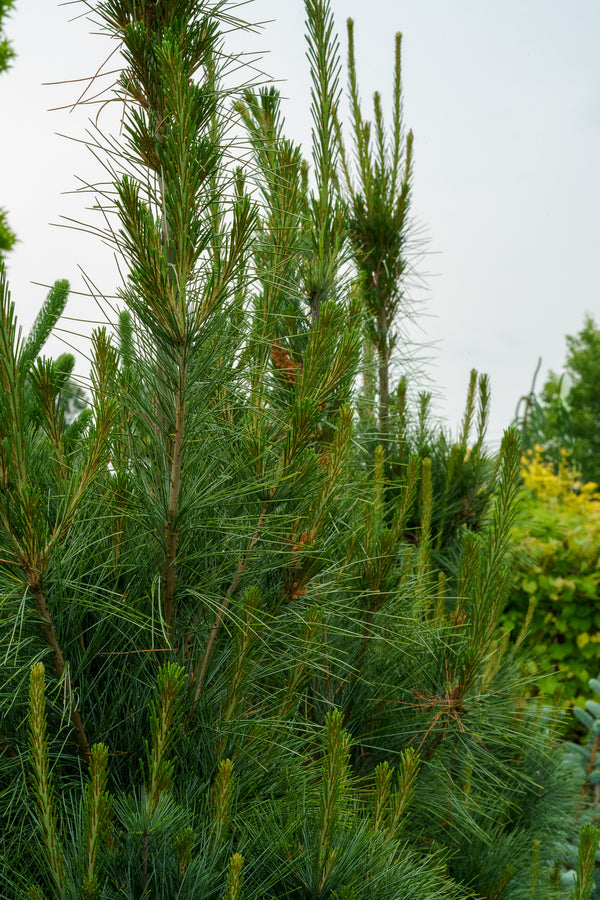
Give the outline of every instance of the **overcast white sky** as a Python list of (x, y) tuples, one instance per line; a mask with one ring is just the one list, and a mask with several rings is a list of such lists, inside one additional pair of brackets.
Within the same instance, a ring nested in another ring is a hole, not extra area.
[[(390, 101), (394, 32), (403, 31), (405, 122), (415, 133), (414, 215), (428, 234), (428, 254), (419, 266), (429, 285), (414, 339), (435, 345), (431, 375), (439, 387), (438, 409), (455, 429), (460, 419), (469, 370), (473, 367), (491, 374), (493, 403), (491, 437), (495, 441), (512, 418), (518, 397), (527, 391), (539, 355), (543, 357), (543, 373), (564, 363), (564, 335), (580, 330), (586, 310), (600, 318), (598, 250), (600, 238), (600, 3), (592, 0), (332, 0), (344, 55), (346, 17), (355, 18), (359, 78), (365, 107), (376, 88)], [(19, 56), (12, 70), (1, 78), (0, 205), (6, 207), (21, 242), (8, 259), (11, 287), (21, 321), (27, 330), (46, 292), (32, 283), (48, 284), (61, 277), (70, 278), (74, 291), (85, 291), (79, 266), (109, 295), (119, 279), (115, 265), (96, 239), (53, 226), (63, 216), (84, 217), (82, 197), (65, 195), (77, 186), (75, 175), (91, 178), (98, 172), (83, 145), (57, 137), (56, 131), (83, 138), (88, 113), (47, 110), (74, 100), (76, 86), (42, 87), (42, 83), (90, 76), (111, 49), (104, 38), (90, 36), (86, 20), (67, 21), (82, 11), (80, 5), (57, 6), (50, 0), (17, 0), (17, 8), (6, 29)], [(310, 132), (308, 84), (301, 0), (254, 0), (242, 9), (248, 20), (277, 19), (259, 35), (245, 35), (241, 47), (268, 52), (262, 63), (290, 99), (286, 109), (289, 135), (306, 143)], [(66, 314), (78, 320), (98, 317), (91, 301), (74, 293)], [(82, 332), (82, 324), (66, 321), (65, 331)]]

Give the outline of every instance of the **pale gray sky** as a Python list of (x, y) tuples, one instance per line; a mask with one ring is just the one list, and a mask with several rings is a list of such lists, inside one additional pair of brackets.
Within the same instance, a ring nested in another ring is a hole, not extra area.
[[(373, 0), (332, 0), (344, 56), (346, 16), (355, 18), (359, 78), (365, 108), (376, 88), (390, 101), (394, 32), (403, 31), (405, 123), (415, 131), (414, 215), (428, 234), (427, 254), (419, 267), (428, 284), (414, 340), (437, 344), (430, 375), (440, 388), (439, 410), (454, 428), (460, 419), (469, 370), (473, 367), (491, 374), (493, 403), (491, 437), (495, 441), (512, 418), (518, 397), (527, 390), (539, 355), (543, 357), (543, 370), (562, 367), (565, 334), (580, 330), (586, 310), (600, 318), (598, 252), (600, 238), (600, 6), (596, 0)], [(78, 266), (108, 294), (119, 278), (108, 252), (93, 238), (52, 226), (63, 215), (82, 218), (82, 197), (64, 195), (77, 186), (75, 175), (95, 179), (98, 169), (81, 144), (58, 138), (55, 131), (82, 138), (88, 113), (47, 110), (75, 99), (75, 85), (43, 87), (42, 83), (90, 76), (111, 48), (105, 39), (89, 35), (86, 20), (67, 21), (82, 10), (79, 5), (56, 6), (48, 0), (20, 0), (7, 30), (19, 56), (12, 70), (0, 79), (0, 103), (3, 125), (0, 147), (0, 199), (21, 242), (8, 259), (11, 287), (21, 321), (29, 328), (45, 292), (31, 282), (51, 283), (58, 277), (70, 278), (74, 291), (85, 291)], [(283, 83), (289, 135), (306, 143), (310, 130), (302, 0), (254, 0), (241, 10), (249, 20), (277, 19), (260, 36), (246, 35), (236, 46), (266, 52), (262, 66)], [(92, 302), (74, 294), (66, 314), (75, 318), (97, 318)], [(78, 322), (65, 322), (66, 331), (82, 332)]]

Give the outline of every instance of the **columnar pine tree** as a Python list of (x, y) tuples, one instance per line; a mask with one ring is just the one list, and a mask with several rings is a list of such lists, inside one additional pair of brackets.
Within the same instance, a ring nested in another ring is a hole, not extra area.
[[(480, 430), (468, 455), (477, 384), (473, 375), (462, 437), (452, 448), (429, 424), (426, 397), (411, 420), (399, 386), (394, 407), (382, 381), (378, 447), (363, 443), (356, 400), (362, 346), (373, 339), (373, 310), (364, 331), (366, 275), (355, 236), (356, 196), (344, 194), (339, 141), (340, 61), (328, 0), (306, 0), (307, 52), (312, 80), (312, 167), (285, 134), (281, 100), (274, 89), (233, 91), (225, 86), (226, 30), (243, 27), (224, 3), (192, 0), (97, 0), (93, 15), (109, 36), (121, 44), (124, 62), (116, 93), (125, 110), (123, 144), (104, 140), (114, 191), (102, 190), (107, 233), (127, 265), (116, 328), (94, 332), (91, 407), (67, 425), (61, 395), (61, 366), (39, 358), (46, 324), (22, 343), (5, 282), (0, 303), (0, 415), (2, 658), (0, 789), (2, 884), (6, 897), (61, 898), (399, 898), (542, 898), (562, 896), (555, 863), (568, 823), (571, 782), (556, 757), (551, 716), (521, 701), (515, 653), (498, 627), (510, 578), (509, 533), (517, 499), (519, 436), (509, 431), (494, 466), (484, 460), (487, 381), (480, 380)], [(378, 354), (389, 365), (392, 308), (401, 289), (394, 269)], [(396, 180), (384, 185), (383, 208), (403, 182), (398, 158)], [(376, 171), (378, 153), (363, 145), (365, 171)]]

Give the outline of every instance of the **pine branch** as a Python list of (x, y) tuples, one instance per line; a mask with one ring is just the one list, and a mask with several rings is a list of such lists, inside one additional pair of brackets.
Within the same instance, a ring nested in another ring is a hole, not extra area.
[(359, 96), (356, 66), (354, 35), (354, 20), (348, 17), (347, 24), (348, 50), (347, 66), (348, 68), (349, 90), (353, 120), (353, 134), (357, 155), (358, 166), (363, 186), (366, 190), (371, 181), (371, 169), (369, 159), (369, 129), (367, 124), (363, 122)]
[(67, 279), (57, 280), (50, 290), (44, 303), (33, 324), (21, 353), (21, 364), (28, 370), (39, 355), (42, 349), (63, 313), (68, 299), (70, 287)]
[(32, 668), (30, 681), (29, 740), (34, 793), (40, 817), (38, 823), (44, 843), (47, 858), (57, 896), (62, 899), (67, 897), (67, 888), (63, 856), (53, 798), (53, 794), (49, 771), (46, 732), (45, 693), (45, 672), (43, 663), (39, 662)]
[(17, 328), (15, 311), (6, 279), (4, 267), (0, 259), (0, 384), (3, 394), (3, 401), (0, 407), (2, 435), (8, 439), (9, 456), (19, 484), (25, 484), (27, 477), (26, 450), (26, 430), (22, 400), (24, 389), (26, 370), (21, 364), (22, 354), (21, 332)]
[(372, 826), (375, 831), (384, 831), (389, 820), (389, 804), (392, 786), (392, 771), (387, 760), (377, 766), (375, 770), (375, 790), (374, 807), (372, 821)]
[(241, 872), (243, 864), (243, 857), (238, 853), (234, 853), (229, 862), (227, 878), (227, 888), (222, 900), (240, 900), (241, 896), (241, 890), (243, 878)]
[(599, 846), (600, 832), (593, 824), (587, 824), (581, 830), (577, 860), (576, 879), (575, 887), (570, 900), (590, 900), (591, 893), (594, 886), (594, 877), (596, 869), (596, 854)]
[(395, 37), (395, 52), (394, 69), (393, 92), (393, 116), (392, 120), (393, 132), (393, 138), (392, 143), (393, 149), (391, 173), (391, 182), (394, 189), (396, 188), (398, 181), (399, 170), (401, 162), (403, 122), (402, 115), (402, 82), (401, 65), (402, 33), (397, 33)]
[(85, 873), (83, 884), (83, 892), (84, 900), (96, 900), (98, 893), (97, 866), (97, 859), (99, 847), (107, 826), (110, 813), (110, 799), (106, 789), (107, 776), (108, 748), (102, 744), (97, 744), (92, 747), (90, 755), (90, 782), (86, 790), (86, 811), (85, 816), (87, 851), (87, 869)]
[(317, 884), (321, 887), (334, 860), (334, 854), (332, 850), (332, 842), (346, 802), (346, 796), (349, 786), (349, 773), (348, 768), (350, 752), (350, 739), (348, 733), (343, 730), (343, 715), (337, 710), (327, 714), (325, 725), (325, 743), (323, 756), (318, 835), (318, 853), (317, 857), (318, 875)]
[(162, 795), (170, 790), (173, 771), (173, 762), (169, 758), (169, 752), (174, 740), (174, 725), (186, 676), (185, 670), (173, 663), (169, 663), (161, 668), (158, 676), (156, 692), (150, 710), (150, 722), (151, 742), (148, 754), (148, 770), (147, 803), (150, 814), (154, 813)]
[(233, 796), (234, 774), (232, 760), (227, 759), (219, 762), (214, 788), (214, 828), (215, 838), (221, 838), (230, 824)]
[(339, 47), (336, 35), (329, 0), (305, 0), (307, 53), (311, 72), (311, 115), (313, 123), (312, 138), (317, 194), (311, 205), (312, 227), (311, 231), (312, 261), (306, 268), (306, 290), (311, 312), (311, 330), (315, 329), (323, 302), (329, 300), (334, 291), (346, 229), (341, 206), (337, 198), (337, 169), (339, 148), (337, 136), (337, 110), (341, 101)]

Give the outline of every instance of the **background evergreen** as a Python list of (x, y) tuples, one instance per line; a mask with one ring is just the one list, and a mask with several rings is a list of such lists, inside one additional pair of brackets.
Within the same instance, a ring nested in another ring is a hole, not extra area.
[[(413, 409), (406, 381), (393, 382), (392, 353), (405, 298), (412, 148), (401, 121), (400, 38), (396, 40), (392, 124), (388, 134), (377, 96), (372, 127), (362, 116), (350, 39), (349, 80), (357, 170), (352, 172), (338, 115), (343, 67), (327, 0), (306, 0), (307, 55), (313, 83), (311, 165), (286, 137), (281, 102), (274, 88), (233, 90), (226, 82), (226, 30), (244, 26), (227, 6), (186, 0), (100, 0), (93, 9), (98, 26), (122, 45), (123, 67), (114, 96), (125, 109), (122, 143), (98, 135), (95, 152), (104, 152), (113, 187), (102, 190), (106, 230), (128, 273), (113, 334), (101, 328), (93, 333), (90, 405), (68, 422), (64, 392), (70, 364), (39, 355), (69, 289), (58, 281), (27, 341), (22, 340), (4, 278), (0, 304), (1, 662), (0, 846), (6, 897), (303, 898), (545, 898), (571, 895), (560, 883), (562, 843), (575, 827), (577, 773), (558, 752), (552, 714), (523, 702), (518, 652), (500, 626), (512, 573), (509, 539), (519, 490), (519, 433), (508, 431), (496, 460), (488, 459), (484, 444), (489, 396), (488, 380), (471, 375), (462, 433), (454, 443), (430, 422), (426, 394)], [(584, 832), (575, 897), (589, 896), (595, 832)]]
[(539, 395), (535, 391), (535, 381), (529, 394), (521, 399), (517, 412), (516, 423), (521, 429), (524, 446), (531, 449), (537, 442), (543, 449), (547, 457), (557, 468), (561, 461), (561, 451), (568, 450), (571, 462), (578, 470), (584, 482), (600, 483), (600, 385), (600, 331), (592, 316), (587, 315), (581, 330), (576, 335), (566, 335), (567, 351), (565, 369), (560, 375), (550, 371)]
[[(13, 47), (6, 36), (4, 30), (5, 22), (14, 6), (14, 0), (0, 0), (0, 74), (6, 72), (9, 68), (15, 55)], [(15, 243), (16, 237), (8, 225), (6, 212), (0, 207), (0, 259)]]

